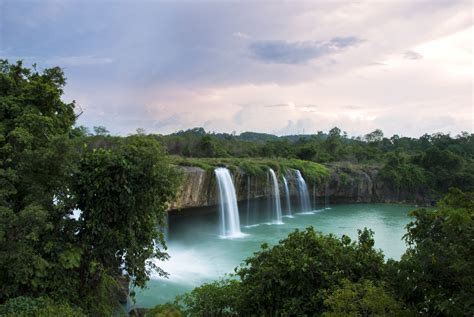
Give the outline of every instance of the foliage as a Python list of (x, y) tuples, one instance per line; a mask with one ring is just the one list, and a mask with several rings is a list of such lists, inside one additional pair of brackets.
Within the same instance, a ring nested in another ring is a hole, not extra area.
[[(387, 288), (382, 285), (378, 285), (370, 280), (363, 280), (357, 284), (344, 279), (341, 287), (338, 287), (328, 292), (324, 298), (325, 312), (321, 315), (325, 317), (350, 316), (398, 316), (402, 315), (402, 306), (394, 297)], [(403, 315), (407, 316), (408, 312), (405, 311)]]
[[(474, 191), (474, 135), (464, 132), (454, 137), (448, 134), (437, 133), (416, 138), (402, 137), (395, 135), (389, 138), (384, 136), (383, 131), (378, 129), (362, 137), (348, 137), (346, 133), (335, 127), (326, 134), (320, 131), (311, 135), (282, 136), (245, 132), (240, 135), (221, 133), (208, 133), (202, 128), (195, 128), (168, 135), (155, 137), (163, 142), (171, 154), (187, 157), (215, 158), (220, 157), (266, 159), (280, 160), (285, 159), (289, 160), (296, 159), (320, 163), (331, 163), (345, 161), (360, 164), (368, 164), (383, 168), (381, 177), (397, 190), (405, 190), (423, 195), (429, 195), (436, 198), (447, 192), (448, 187), (457, 187), (466, 191)], [(202, 168), (211, 167), (202, 161), (194, 161), (198, 164), (203, 164)]]
[(57, 272), (61, 272), (67, 276), (68, 264), (57, 261), (63, 251), (68, 249), (73, 233), (66, 218), (70, 211), (66, 207), (67, 185), (72, 167), (72, 154), (67, 145), (69, 133), (75, 120), (74, 103), (65, 103), (60, 99), (65, 83), (64, 73), (58, 68), (45, 69), (42, 73), (22, 67), (21, 61), (13, 65), (1, 59), (0, 64), (0, 259), (0, 304), (8, 299), (22, 295), (36, 296), (53, 289), (59, 293), (66, 292), (67, 284)]
[(415, 164), (409, 162), (408, 158), (396, 152), (386, 154), (386, 165), (381, 169), (380, 174), (381, 178), (388, 182), (392, 187), (399, 191), (402, 190), (408, 191), (413, 193), (417, 192), (421, 192), (427, 187), (430, 178), (425, 170), (421, 167)]
[(202, 168), (206, 170), (211, 170), (217, 167), (225, 166), (233, 170), (240, 169), (245, 173), (252, 176), (261, 176), (266, 174), (271, 167), (277, 173), (284, 176), (288, 170), (295, 169), (299, 169), (307, 181), (321, 183), (325, 181), (329, 175), (328, 169), (324, 166), (317, 163), (295, 159), (269, 159), (247, 158), (195, 158), (173, 157), (173, 162), (178, 165), (183, 166), (193, 166)]
[(332, 235), (323, 236), (310, 227), (305, 231), (295, 231), (277, 245), (269, 249), (265, 246), (254, 256), (244, 261), (245, 265), (239, 268), (236, 273), (241, 279), (241, 297), (244, 304), (239, 313), (244, 314), (257, 313), (261, 315), (284, 315), (291, 314), (300, 315), (323, 312), (324, 291), (340, 284), (344, 278), (356, 282), (363, 278), (379, 279), (382, 275), (383, 263), (383, 256), (380, 252), (373, 249), (374, 241), (370, 230), (359, 231), (359, 241), (351, 243), (350, 239), (346, 236), (339, 239)]
[(417, 219), (406, 226), (408, 231), (405, 237), (409, 247), (399, 263), (393, 263), (393, 271), (397, 270), (397, 277), (392, 281), (401, 297), (408, 303), (416, 306), (417, 310), (431, 316), (466, 316), (474, 314), (474, 269), (472, 265), (474, 261), (474, 246), (472, 242), (474, 238), (474, 193), (463, 193), (458, 190), (453, 189), (438, 205), (435, 211), (427, 209), (416, 210), (411, 214)]
[(7, 317), (48, 317), (52, 316), (61, 317), (71, 317), (69, 316), (81, 317), (86, 316), (80, 308), (74, 307), (66, 303), (57, 303), (46, 297), (33, 298), (29, 297), (17, 297), (8, 300), (4, 305), (0, 305), (0, 315)]
[(193, 316), (236, 316), (236, 306), (238, 305), (237, 301), (239, 300), (239, 287), (240, 283), (234, 279), (225, 279), (213, 282), (204, 284), (194, 289), (189, 293), (180, 298), (185, 305), (187, 314)]
[[(96, 263), (115, 270), (117, 275), (121, 269), (133, 278), (133, 284), (143, 287), (148, 278), (149, 268), (153, 266), (149, 259), (166, 259), (168, 255), (158, 250), (158, 244), (164, 245), (164, 238), (162, 232), (156, 226), (164, 227), (164, 216), (168, 201), (172, 199), (177, 187), (177, 175), (175, 170), (170, 167), (159, 144), (153, 139), (141, 136), (133, 136), (123, 140), (113, 149), (93, 149), (85, 152), (79, 164), (73, 189), (78, 195), (77, 207), (82, 211), (78, 236), (87, 255), (82, 264), (87, 266), (83, 270), (100, 270)], [(88, 280), (83, 280), (84, 287), (92, 283)], [(159, 274), (164, 275), (164, 271), (158, 270)]]
[(183, 309), (179, 304), (171, 303), (164, 303), (166, 304), (158, 305), (147, 311), (144, 317), (180, 317), (184, 316)]
[[(76, 118), (74, 111), (75, 104), (62, 102), (61, 98), (66, 80), (60, 68), (45, 69), (41, 72), (23, 67), (21, 62), (12, 64), (0, 59), (0, 304), (11, 303), (4, 307), (18, 308), (17, 316), (23, 314), (22, 307), (44, 302), (38, 298), (47, 297), (52, 299), (35, 311), (34, 315), (78, 315), (68, 308), (68, 304), (81, 307), (85, 313), (93, 315), (111, 315), (116, 308), (119, 292), (123, 292), (116, 279), (127, 273), (135, 285), (143, 287), (152, 269), (165, 273), (147, 262), (154, 258), (165, 259), (163, 234), (158, 227), (163, 227), (164, 212), (177, 187), (179, 176), (166, 158), (166, 154), (156, 138), (142, 135), (123, 138), (110, 137), (106, 128), (96, 127), (94, 137), (83, 127), (72, 128)], [(82, 211), (80, 220), (70, 218), (74, 210)]]

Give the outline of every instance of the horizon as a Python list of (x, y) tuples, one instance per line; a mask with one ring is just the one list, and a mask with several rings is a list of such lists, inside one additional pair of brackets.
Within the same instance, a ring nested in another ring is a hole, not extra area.
[[(292, 134), (281, 134), (281, 135), (258, 131), (252, 131), (248, 130), (237, 133), (236, 131), (227, 132), (229, 131), (218, 131), (206, 130), (202, 127), (192, 127), (174, 131), (167, 133), (160, 133), (143, 130), (139, 132), (142, 128), (138, 128), (133, 132), (126, 134), (115, 134), (110, 131), (104, 126), (94, 126), (92, 127), (84, 126), (90, 134), (94, 134), (93, 129), (96, 127), (105, 128), (111, 136), (128, 136), (136, 134), (154, 135), (167, 136), (202, 128), (206, 134), (214, 135), (225, 134), (235, 136), (240, 136), (243, 134), (248, 133), (263, 134), (271, 136), (275, 136), (279, 138), (301, 136), (313, 136), (318, 135), (320, 131), (325, 136), (329, 135), (329, 130), (325, 131), (320, 130), (312, 133), (308, 132)], [(342, 137), (346, 132), (347, 134), (347, 138), (351, 139), (360, 138), (364, 138), (368, 134), (377, 130), (381, 130), (383, 133), (383, 138), (390, 138), (397, 136), (400, 138), (411, 138), (418, 139), (425, 135), (434, 136), (438, 134), (448, 135), (452, 138), (456, 138), (465, 133), (473, 134), (473, 132), (465, 131), (461, 131), (454, 133), (437, 131), (439, 132), (428, 133), (424, 133), (418, 136), (411, 136), (400, 134), (394, 134), (388, 135), (381, 129), (376, 129), (365, 134), (353, 135), (349, 134), (342, 128), (336, 126), (332, 128), (340, 128)]]
[(29, 65), (36, 63), (39, 69), (58, 66), (64, 69), (68, 82), (65, 88), (65, 101), (75, 100), (84, 111), (77, 124), (89, 127), (105, 126), (115, 135), (128, 135), (141, 128), (152, 134), (170, 134), (197, 126), (217, 133), (252, 132), (272, 134), (277, 136), (311, 134), (337, 127), (356, 137), (380, 129), (388, 136), (416, 137), (440, 132), (454, 136), (464, 131), (474, 132), (472, 45), (473, 19), (471, 1), (427, 2), (331, 2), (276, 3), (250, 2), (240, 5), (234, 2), (118, 2), (42, 1), (16, 1), (4, 0), (2, 4), (0, 28), (0, 57), (11, 61), (22, 60)]

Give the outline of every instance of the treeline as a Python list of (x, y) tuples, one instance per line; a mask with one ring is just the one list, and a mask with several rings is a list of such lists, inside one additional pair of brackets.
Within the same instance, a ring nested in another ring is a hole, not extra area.
[[(451, 187), (456, 187), (466, 191), (474, 191), (474, 134), (463, 132), (453, 137), (449, 134), (439, 133), (431, 135), (426, 134), (418, 138), (400, 137), (396, 135), (386, 138), (380, 129), (361, 137), (350, 137), (336, 126), (326, 134), (320, 131), (313, 135), (295, 135), (278, 137), (270, 134), (247, 132), (239, 135), (222, 133), (208, 133), (202, 128), (196, 128), (167, 135), (148, 135), (163, 143), (169, 154), (191, 158), (242, 158), (297, 159), (319, 163), (348, 162), (354, 164), (375, 166), (381, 169), (381, 177), (396, 190), (405, 190), (425, 193), (428, 197), (439, 198)], [(93, 134), (83, 127), (75, 129), (77, 134), (93, 140), (97, 144), (105, 144), (114, 140), (104, 127), (94, 127)], [(137, 134), (145, 135), (144, 129), (138, 129)]]
[(360, 164), (374, 165), (382, 168), (381, 176), (396, 189), (414, 190), (420, 190), (434, 196), (447, 192), (448, 188), (455, 187), (468, 191), (474, 190), (474, 134), (463, 132), (453, 138), (450, 134), (437, 133), (432, 135), (426, 134), (419, 138), (400, 137), (396, 135), (386, 138), (381, 130), (377, 130), (362, 137), (349, 137), (337, 127), (332, 129), (326, 134), (320, 131), (313, 135), (277, 137), (273, 135), (247, 132), (240, 135), (207, 133), (203, 128), (197, 128), (157, 137), (166, 147), (170, 154), (188, 157), (254, 157), (277, 158), (294, 158), (321, 163), (345, 161)]
[[(74, 103), (66, 103), (61, 100), (65, 83), (64, 74), (60, 68), (50, 68), (40, 72), (26, 68), (20, 63), (12, 64), (0, 59), (0, 316), (112, 316), (128, 296), (128, 283), (143, 288), (153, 269), (162, 275), (167, 274), (153, 265), (152, 259), (167, 259), (162, 231), (167, 204), (173, 198), (180, 177), (170, 163), (163, 148), (156, 138), (138, 135), (114, 139), (114, 142), (91, 142), (95, 138), (85, 138), (83, 129), (74, 127), (76, 116)], [(99, 128), (95, 133), (106, 133)]]
[(407, 226), (405, 238), (408, 249), (399, 261), (385, 260), (381, 251), (374, 248), (374, 233), (369, 229), (359, 230), (358, 241), (353, 241), (347, 236), (322, 235), (310, 227), (304, 231), (297, 230), (273, 247), (264, 244), (260, 250), (241, 264), (235, 271), (235, 276), (199, 286), (187, 294), (177, 297), (174, 302), (156, 306), (147, 313), (145, 317), (166, 316), (470, 316), (474, 315), (474, 245), (472, 241), (474, 230), (474, 193), (464, 193), (458, 190), (453, 190), (437, 205), (436, 210), (418, 209), (410, 214), (415, 218)]

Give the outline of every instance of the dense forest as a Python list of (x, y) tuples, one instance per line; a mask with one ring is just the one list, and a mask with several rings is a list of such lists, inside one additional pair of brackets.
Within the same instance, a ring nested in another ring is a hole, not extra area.
[(164, 276), (168, 273), (153, 265), (152, 258), (168, 259), (163, 232), (166, 211), (182, 179), (177, 164), (192, 158), (251, 159), (310, 161), (324, 164), (343, 161), (380, 167), (382, 175), (395, 186), (406, 188), (424, 187), (440, 196), (449, 193), (435, 208), (413, 211), (414, 221), (408, 225), (405, 238), (409, 247), (400, 261), (385, 261), (382, 253), (374, 248), (373, 233), (370, 229), (361, 230), (357, 242), (346, 237), (324, 236), (312, 229), (295, 232), (272, 248), (267, 245), (237, 268), (235, 276), (199, 287), (172, 303), (155, 307), (147, 316), (189, 315), (194, 316), (240, 316), (253, 315), (274, 316), (307, 315), (341, 316), (400, 315), (457, 316), (474, 314), (473, 230), (474, 224), (474, 168), (474, 135), (464, 132), (456, 136), (440, 133), (414, 138), (394, 136), (387, 138), (380, 129), (364, 136), (350, 138), (338, 128), (310, 135), (282, 136), (247, 132), (239, 135), (208, 133), (201, 127), (168, 135), (147, 134), (141, 128), (135, 134), (124, 137), (110, 135), (105, 127), (94, 127), (92, 132), (76, 123), (80, 114), (74, 102), (68, 104), (61, 99), (66, 82), (63, 71), (57, 67), (38, 71), (35, 64), (30, 68), (0, 60), (0, 316), (108, 316), (120, 313), (128, 287), (145, 287), (153, 270)]
[[(474, 133), (462, 132), (453, 137), (449, 134), (437, 133), (430, 135), (426, 134), (418, 138), (402, 137), (396, 135), (386, 138), (381, 130), (376, 130), (364, 136), (350, 138), (336, 126), (326, 134), (320, 131), (313, 135), (278, 136), (260, 133), (246, 132), (239, 135), (220, 133), (208, 133), (202, 128), (196, 128), (167, 135), (148, 134), (165, 146), (169, 154), (182, 158), (224, 158), (241, 159), (264, 158), (276, 160), (281, 159), (296, 159), (320, 163), (345, 162), (357, 165), (368, 165), (380, 168), (382, 177), (395, 188), (402, 188), (415, 191), (420, 189), (432, 197), (441, 197), (450, 187), (456, 187), (466, 191), (474, 191)], [(92, 133), (86, 128), (80, 127), (78, 131), (97, 144), (107, 144), (113, 140), (104, 127), (95, 127)], [(177, 163), (185, 161), (189, 164), (199, 164), (199, 160), (187, 160), (179, 159)], [(139, 128), (138, 133), (144, 135), (144, 131)]]

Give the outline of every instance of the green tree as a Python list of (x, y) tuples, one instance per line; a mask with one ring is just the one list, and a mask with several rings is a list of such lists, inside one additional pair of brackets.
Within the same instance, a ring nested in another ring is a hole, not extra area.
[(80, 242), (82, 255), (80, 267), (81, 291), (84, 295), (100, 286), (102, 273), (112, 276), (120, 276), (123, 271), (131, 278), (133, 285), (144, 287), (151, 270), (156, 270), (160, 276), (167, 273), (158, 268), (153, 260), (167, 260), (167, 254), (160, 250), (160, 246), (166, 248), (162, 229), (165, 225), (164, 218), (168, 202), (173, 198), (178, 184), (178, 175), (175, 169), (170, 166), (160, 145), (155, 139), (143, 136), (131, 136), (120, 141), (111, 149), (94, 149), (86, 151), (79, 164), (72, 191), (77, 197), (77, 208), (83, 211), (79, 220), (78, 241)]
[(237, 280), (229, 279), (224, 279), (210, 283), (206, 283), (194, 289), (189, 293), (177, 299), (182, 301), (187, 308), (186, 313), (191, 316), (238, 316), (237, 311), (239, 311), (239, 288), (240, 284)]
[[(64, 103), (61, 99), (66, 78), (60, 68), (45, 69), (42, 73), (22, 67), (22, 63), (12, 64), (2, 60), (0, 67), (0, 304), (22, 296), (35, 299), (42, 296), (79, 306), (91, 315), (110, 315), (115, 308), (118, 285), (116, 279), (126, 271), (135, 286), (143, 287), (152, 269), (165, 273), (147, 262), (154, 258), (165, 259), (163, 236), (159, 228), (164, 226), (163, 216), (168, 203), (173, 196), (178, 182), (178, 175), (170, 166), (164, 151), (158, 141), (152, 137), (138, 136), (119, 138), (97, 136), (88, 137), (86, 129), (72, 127), (75, 120), (74, 103)], [(78, 222), (70, 217), (74, 209), (81, 209), (82, 215)]]
[(262, 250), (246, 260), (242, 266), (236, 270), (236, 274), (240, 277), (239, 294), (238, 300), (233, 300), (238, 306), (236, 310), (239, 315), (296, 315), (319, 314), (324, 311), (324, 292), (341, 284), (343, 279), (356, 282), (363, 278), (379, 279), (383, 272), (383, 255), (374, 249), (373, 233), (368, 230), (360, 231), (358, 243), (352, 243), (346, 235), (340, 239), (332, 235), (325, 236), (316, 232), (311, 227), (304, 231), (295, 231), (277, 245), (271, 248), (263, 245)]
[(382, 141), (384, 135), (382, 130), (378, 129), (376, 129), (376, 130), (368, 134), (364, 137), (367, 142), (378, 142)]
[(0, 304), (9, 298), (21, 295), (30, 295), (35, 296), (51, 290), (62, 293), (65, 284), (63, 278), (67, 273), (61, 275), (56, 272), (69, 269), (57, 260), (68, 246), (74, 231), (69, 224), (68, 216), (70, 209), (66, 208), (68, 197), (66, 184), (71, 177), (72, 153), (67, 145), (70, 131), (75, 120), (74, 103), (64, 103), (61, 99), (65, 82), (63, 71), (56, 67), (45, 70), (41, 73), (23, 67), (22, 63), (11, 64), (4, 60), (0, 60), (0, 294)]
[(436, 210), (418, 209), (411, 214), (416, 219), (407, 226), (408, 231), (405, 237), (409, 247), (399, 263), (392, 263), (392, 282), (400, 295), (407, 303), (415, 306), (418, 311), (431, 316), (472, 316), (474, 312), (474, 254), (474, 246), (472, 242), (474, 238), (474, 193), (464, 193), (454, 189), (437, 205)]
[[(324, 300), (325, 310), (322, 316), (327, 317), (350, 316), (402, 316), (402, 305), (398, 302), (387, 288), (382, 285), (376, 285), (379, 283), (368, 280), (363, 280), (357, 284), (344, 279), (341, 287), (338, 287), (328, 292)], [(403, 315), (407, 317), (408, 313), (405, 311)]]
[(110, 134), (109, 130), (106, 127), (102, 126), (94, 126), (93, 128), (95, 135), (100, 136), (109, 136)]

